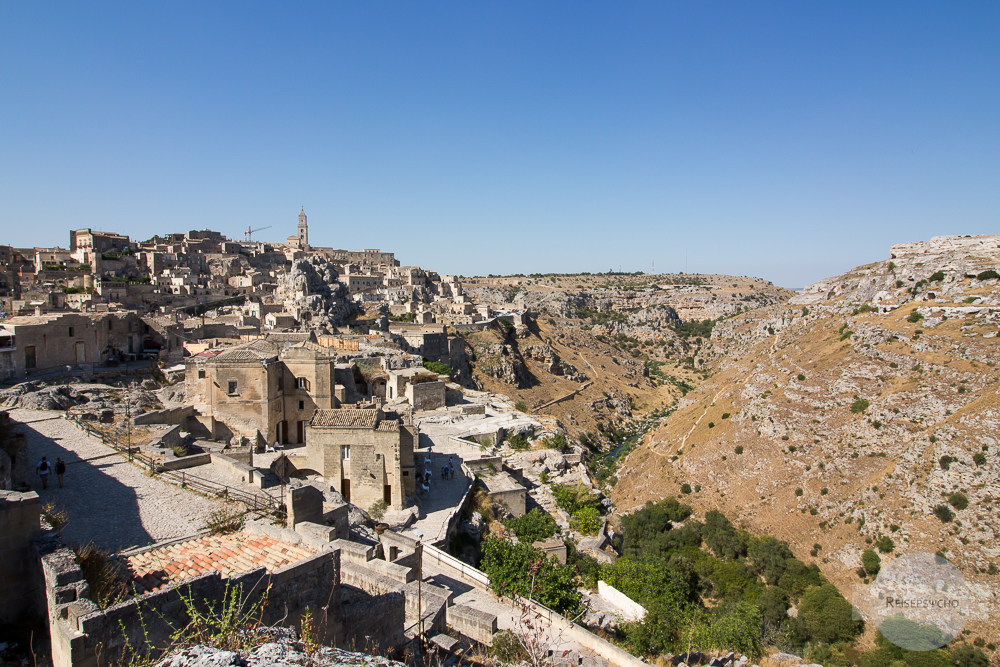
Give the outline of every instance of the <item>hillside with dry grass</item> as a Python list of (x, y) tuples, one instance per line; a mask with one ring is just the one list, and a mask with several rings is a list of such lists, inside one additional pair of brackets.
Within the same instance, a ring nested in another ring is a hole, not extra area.
[(495, 308), (529, 312), (526, 324), (510, 328), (498, 322), (483, 332), (462, 334), (477, 384), (487, 390), (509, 396), (528, 411), (558, 418), (570, 434), (596, 433), (598, 424), (617, 424), (669, 407), (705, 377), (704, 366), (719, 353), (708, 336), (715, 321), (759, 306), (784, 302), (792, 293), (760, 279), (717, 275), (582, 274), (576, 275), (514, 276), (463, 279), (463, 291), (478, 303), (486, 303)]
[[(621, 513), (664, 497), (678, 494), (700, 511), (718, 509), (752, 531), (785, 539), (799, 558), (815, 561), (846, 595), (858, 583), (861, 552), (874, 544), (891, 547), (883, 558), (910, 551), (942, 552), (995, 606), (1000, 580), (1000, 435), (1000, 371), (997, 338), (1000, 321), (1000, 237), (939, 237), (929, 242), (893, 246), (889, 258), (813, 285), (785, 304), (765, 307), (717, 323), (711, 336), (714, 348), (727, 351), (713, 359), (714, 374), (680, 401), (678, 410), (653, 430), (621, 466), (612, 497)], [(996, 639), (997, 629), (979, 624), (979, 632)]]

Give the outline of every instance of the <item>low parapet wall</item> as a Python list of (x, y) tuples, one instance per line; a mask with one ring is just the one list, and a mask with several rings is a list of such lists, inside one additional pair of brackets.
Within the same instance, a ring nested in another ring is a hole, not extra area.
[(471, 639), (486, 645), (491, 645), (493, 636), (497, 631), (497, 616), (465, 605), (454, 605), (446, 609), (446, 623), (451, 628)]
[(461, 578), (474, 585), (485, 588), (489, 588), (489, 579), (487, 575), (480, 570), (460, 560), (438, 548), (432, 545), (426, 544), (423, 547), (423, 559), (445, 565), (450, 568), (459, 572)]
[(166, 424), (183, 425), (188, 418), (194, 416), (195, 410), (193, 406), (181, 406), (181, 407), (152, 411), (136, 416), (133, 421), (137, 425), (160, 424)]
[(172, 644), (172, 633), (188, 624), (192, 605), (202, 610), (209, 605), (221, 605), (227, 597), (241, 599), (244, 610), (261, 604), (260, 618), (266, 624), (297, 626), (306, 607), (311, 608), (320, 641), (335, 641), (343, 635), (338, 605), (331, 605), (339, 578), (339, 552), (330, 551), (314, 555), (268, 574), (263, 567), (227, 578), (215, 571), (125, 601), (102, 610), (88, 597), (90, 592), (72, 551), (57, 541), (36, 542), (42, 567), (48, 604), (52, 662), (55, 667), (94, 667), (131, 661), (136, 651), (147, 652), (155, 658)]

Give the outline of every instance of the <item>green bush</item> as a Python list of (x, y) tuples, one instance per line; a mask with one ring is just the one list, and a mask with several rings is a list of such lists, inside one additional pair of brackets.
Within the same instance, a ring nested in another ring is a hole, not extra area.
[(686, 483), (685, 483), (681, 485), (680, 490), (682, 494), (688, 495), (692, 493), (692, 488), (690, 484)]
[(862, 624), (853, 618), (851, 605), (832, 584), (825, 584), (811, 588), (805, 592), (798, 607), (798, 619), (800, 623), (800, 631), (806, 640), (830, 643), (838, 641), (850, 641), (859, 635), (863, 628)]
[(745, 451), (743, 446), (741, 445), (737, 445), (734, 449), (734, 453), (738, 455), (742, 454)]
[(928, 278), (928, 282), (939, 282), (945, 280), (945, 273), (942, 271), (937, 271)]
[(873, 549), (865, 549), (862, 555), (862, 565), (866, 573), (870, 575), (877, 575), (880, 570), (881, 564), (881, 560), (878, 554)]
[(990, 269), (980, 273), (976, 275), (976, 279), (982, 281), (992, 279), (996, 279), (1000, 278), (1000, 274), (996, 270)]
[(916, 311), (914, 311), (906, 318), (908, 322), (912, 323), (916, 323), (925, 318), (923, 315)]
[(942, 470), (949, 470), (951, 464), (957, 460), (953, 457), (948, 455), (943, 455), (939, 460), (939, 464)]
[(482, 543), (482, 554), (481, 569), (489, 576), (491, 589), (497, 594), (503, 596), (517, 595), (535, 600), (556, 611), (565, 614), (576, 613), (580, 607), (581, 594), (575, 588), (575, 569), (568, 565), (559, 565), (556, 560), (526, 544), (516, 544), (494, 537), (490, 537)]
[(869, 401), (861, 397), (857, 397), (851, 406), (851, 412), (855, 414), (863, 413), (867, 410), (870, 405)]
[(887, 536), (881, 536), (875, 541), (875, 545), (878, 550), (883, 553), (890, 553), (894, 550), (895, 546), (893, 540)]
[(431, 372), (451, 377), (453, 371), (447, 364), (437, 361), (423, 361), (423, 367)]
[(933, 512), (937, 518), (944, 523), (951, 522), (954, 518), (954, 514), (947, 504), (940, 504), (934, 508)]
[(731, 606), (718, 607), (703, 616), (703, 620), (695, 625), (691, 634), (692, 645), (700, 650), (737, 651), (755, 660), (764, 653), (761, 641), (761, 632), (762, 620), (760, 608), (746, 599)]
[(522, 434), (517, 434), (512, 436), (508, 436), (505, 441), (514, 451), (522, 451), (528, 449), (529, 445), (527, 438)]
[(792, 553), (786, 544), (769, 535), (754, 542), (748, 549), (748, 556), (755, 571), (762, 576), (768, 584), (775, 585), (785, 571), (787, 560), (792, 558)]
[(554, 519), (548, 514), (536, 507), (520, 517), (514, 517), (508, 518), (503, 521), (504, 526), (511, 530), (517, 536), (519, 541), (529, 544), (554, 536), (558, 531), (558, 527)]
[(976, 453), (973, 457), (973, 461), (976, 466), (982, 466), (986, 464), (987, 460), (985, 454), (981, 453)]
[(585, 507), (589, 507), (598, 508), (600, 501), (599, 496), (595, 495), (587, 485), (582, 483), (574, 484), (559, 484), (553, 485), (551, 489), (558, 505), (568, 513), (572, 515)]
[(600, 529), (601, 525), (601, 515), (598, 509), (594, 507), (583, 507), (572, 514), (571, 519), (571, 527), (582, 534), (587, 535), (596, 535)]
[(961, 511), (967, 508), (969, 504), (967, 496), (960, 492), (954, 492), (948, 496), (948, 503), (957, 510)]

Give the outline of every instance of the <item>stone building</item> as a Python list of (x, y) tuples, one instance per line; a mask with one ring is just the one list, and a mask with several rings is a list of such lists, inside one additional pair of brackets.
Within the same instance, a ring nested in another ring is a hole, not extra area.
[(0, 378), (8, 379), (29, 377), (33, 373), (59, 368), (89, 366), (119, 362), (137, 356), (145, 347), (158, 348), (163, 344), (162, 336), (145, 324), (136, 313), (70, 313), (12, 317), (0, 323)]
[(101, 257), (104, 252), (119, 252), (133, 248), (128, 236), (116, 233), (95, 231), (88, 228), (70, 231), (70, 251), (74, 259), (81, 264), (92, 266), (94, 270), (98, 271), (99, 263), (94, 257)]
[(387, 412), (375, 404), (356, 408), (326, 409), (317, 410), (307, 426), (307, 454), (311, 467), (318, 472), (349, 501), (366, 509), (379, 500), (395, 509), (402, 509), (415, 491), (414, 444), (418, 435), (408, 414)]
[(244, 436), (257, 444), (278, 442), (284, 444), (301, 444), (306, 442), (306, 425), (315, 410), (335, 408), (358, 399), (354, 381), (354, 367), (348, 364), (336, 364), (336, 354), (312, 340), (273, 342), (265, 337), (237, 347), (208, 350), (189, 358), (186, 363), (186, 392), (197, 413), (196, 418), (212, 437)]

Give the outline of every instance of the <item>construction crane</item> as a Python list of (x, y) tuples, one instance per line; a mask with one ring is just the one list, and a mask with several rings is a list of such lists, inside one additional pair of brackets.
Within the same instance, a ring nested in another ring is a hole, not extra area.
[(268, 224), (268, 226), (252, 229), (248, 225), (248, 229), (244, 233), (245, 241), (251, 241), (253, 233), (267, 229), (268, 229), (272, 226)]

